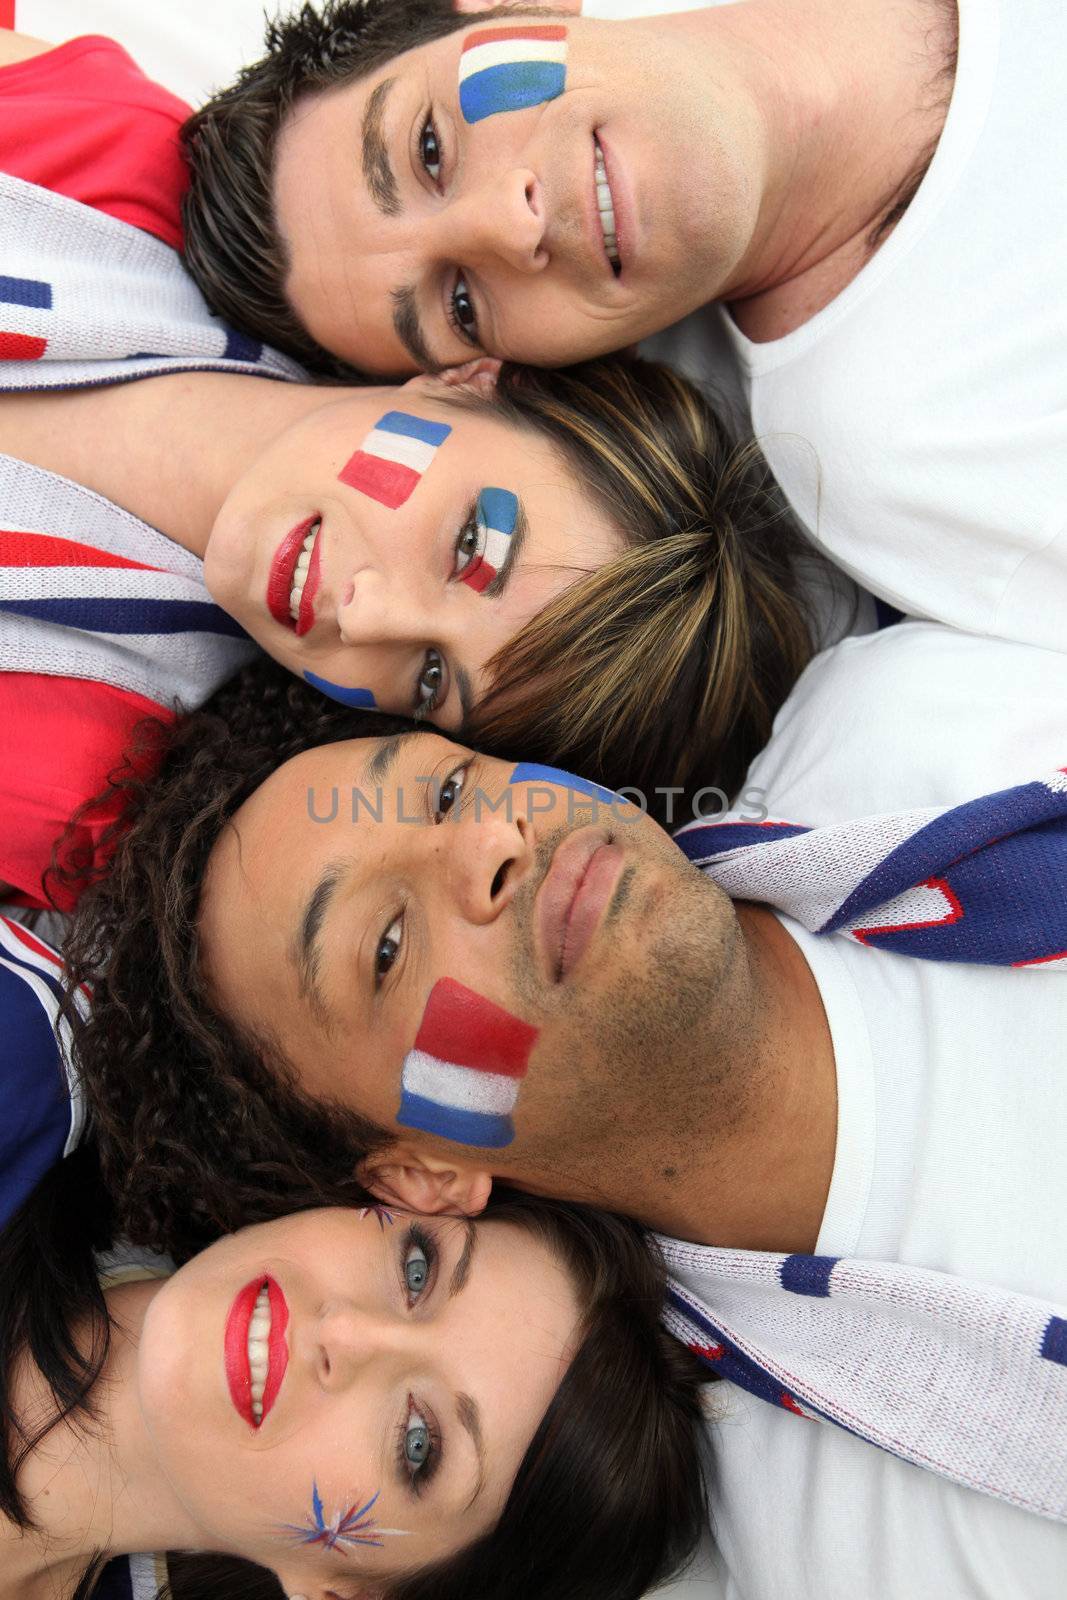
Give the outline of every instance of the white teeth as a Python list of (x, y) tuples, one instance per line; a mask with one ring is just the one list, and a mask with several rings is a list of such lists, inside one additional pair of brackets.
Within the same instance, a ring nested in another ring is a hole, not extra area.
[(613, 266), (617, 269), (620, 265), (620, 257), (617, 245), (617, 234), (614, 210), (610, 187), (607, 180), (606, 169), (602, 153), (597, 144), (595, 156), (595, 176), (598, 210), (606, 251)]
[(272, 1320), (270, 1308), (268, 1287), (265, 1283), (258, 1293), (249, 1326), (247, 1346), (251, 1380), (251, 1407), (254, 1421), (258, 1426), (263, 1416), (263, 1400), (269, 1368), (269, 1338)]
[(290, 616), (295, 623), (299, 618), (299, 609), (314, 544), (321, 524), (316, 522), (304, 541), (295, 567), (289, 601)]

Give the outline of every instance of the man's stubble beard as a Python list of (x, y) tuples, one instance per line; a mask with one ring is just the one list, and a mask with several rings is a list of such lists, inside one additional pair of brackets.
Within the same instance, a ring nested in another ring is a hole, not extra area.
[[(597, 939), (618, 939), (619, 967), (600, 960), (590, 981), (548, 990), (532, 959), (532, 904), (545, 872), (538, 871), (515, 905), (516, 944), (512, 952), (511, 977), (517, 998), (552, 1027), (557, 1046), (543, 1068), (554, 1075), (538, 1098), (538, 1128), (524, 1130), (515, 1164), (540, 1190), (621, 1208), (626, 1175), (681, 1180), (698, 1154), (706, 1161), (709, 1144), (743, 1124), (751, 1102), (750, 1051), (746, 1046), (754, 1020), (743, 1003), (749, 977), (745, 941), (729, 898), (663, 837), (663, 851), (648, 848), (627, 864)], [(548, 861), (566, 828), (541, 843)]]

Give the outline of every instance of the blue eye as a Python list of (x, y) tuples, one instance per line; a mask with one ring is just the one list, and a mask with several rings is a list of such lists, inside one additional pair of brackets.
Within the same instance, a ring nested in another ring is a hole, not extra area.
[(429, 1279), (430, 1271), (430, 1262), (423, 1246), (417, 1241), (413, 1241), (406, 1251), (404, 1261), (404, 1273), (406, 1286), (410, 1294), (416, 1298), (423, 1292)]
[(409, 1421), (404, 1438), (404, 1452), (405, 1460), (409, 1465), (420, 1469), (424, 1467), (430, 1458), (432, 1450), (432, 1442), (430, 1429), (424, 1418), (415, 1410), (409, 1413)]
[(420, 132), (419, 139), (419, 157), (426, 171), (435, 183), (439, 181), (442, 161), (442, 153), (438, 136), (432, 118), (428, 117)]
[(443, 1455), (441, 1438), (433, 1417), (420, 1408), (410, 1393), (407, 1402), (407, 1415), (399, 1430), (398, 1453), (401, 1468), (406, 1475), (411, 1487), (417, 1495), (431, 1480), (441, 1465)]

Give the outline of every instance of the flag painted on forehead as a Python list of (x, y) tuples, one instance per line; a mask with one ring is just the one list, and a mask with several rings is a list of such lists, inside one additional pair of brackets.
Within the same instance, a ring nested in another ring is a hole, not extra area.
[(467, 584), (478, 593), (484, 592), (505, 565), (518, 515), (518, 499), (512, 492), (502, 488), (486, 487), (478, 496), (476, 511), (478, 551), (460, 576), (460, 581)]
[(338, 474), (339, 480), (394, 511), (406, 502), (433, 461), (437, 451), (452, 431), (449, 425), (432, 422), (405, 412), (390, 411), (381, 418)]
[(367, 688), (336, 685), (306, 669), (303, 674), (305, 681), (328, 697), (349, 708), (362, 709), (377, 709), (377, 703), (373, 692)]
[(404, 1062), (398, 1123), (454, 1142), (481, 1148), (500, 1148), (513, 1142), (514, 1130), (511, 1117), (538, 1030), (452, 978), (442, 978), (432, 988), (415, 1041)]
[(550, 101), (565, 92), (567, 28), (558, 25), (528, 25), (482, 30), (469, 35), (460, 54), (459, 91), (461, 114), (469, 125), (499, 113), (525, 109)]
[(593, 782), (552, 766), (529, 762), (516, 765), (509, 779), (510, 784), (524, 783), (529, 784), (541, 783), (564, 788), (576, 793), (606, 804), (612, 804), (620, 798), (615, 792)]

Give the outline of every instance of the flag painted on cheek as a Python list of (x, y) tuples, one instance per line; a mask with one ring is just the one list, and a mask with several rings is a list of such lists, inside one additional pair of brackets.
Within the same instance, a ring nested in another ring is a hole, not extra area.
[(413, 1049), (405, 1056), (398, 1123), (459, 1143), (481, 1148), (502, 1148), (514, 1140), (512, 1114), (538, 1030), (450, 977), (439, 980), (430, 993)]
[(460, 56), (459, 73), (460, 110), (467, 124), (473, 124), (498, 113), (526, 109), (552, 100), (565, 92), (567, 28), (556, 25), (528, 25), (482, 30), (468, 36)]
[(483, 593), (505, 564), (518, 515), (518, 500), (514, 494), (502, 488), (487, 487), (480, 494), (477, 501), (476, 516), (478, 536), (478, 551), (460, 576), (460, 581), (467, 584), (478, 593)]
[(361, 709), (377, 709), (377, 703), (373, 692), (365, 688), (336, 685), (306, 669), (303, 674), (305, 681), (328, 697), (347, 707)]
[(452, 431), (449, 425), (432, 422), (405, 412), (391, 411), (382, 417), (338, 474), (339, 480), (394, 511), (406, 502), (433, 461), (437, 450)]
[(551, 766), (535, 763), (520, 763), (514, 769), (509, 780), (511, 784), (530, 784), (539, 783), (565, 788), (588, 798), (608, 804), (616, 802), (619, 797), (612, 791), (595, 783)]

